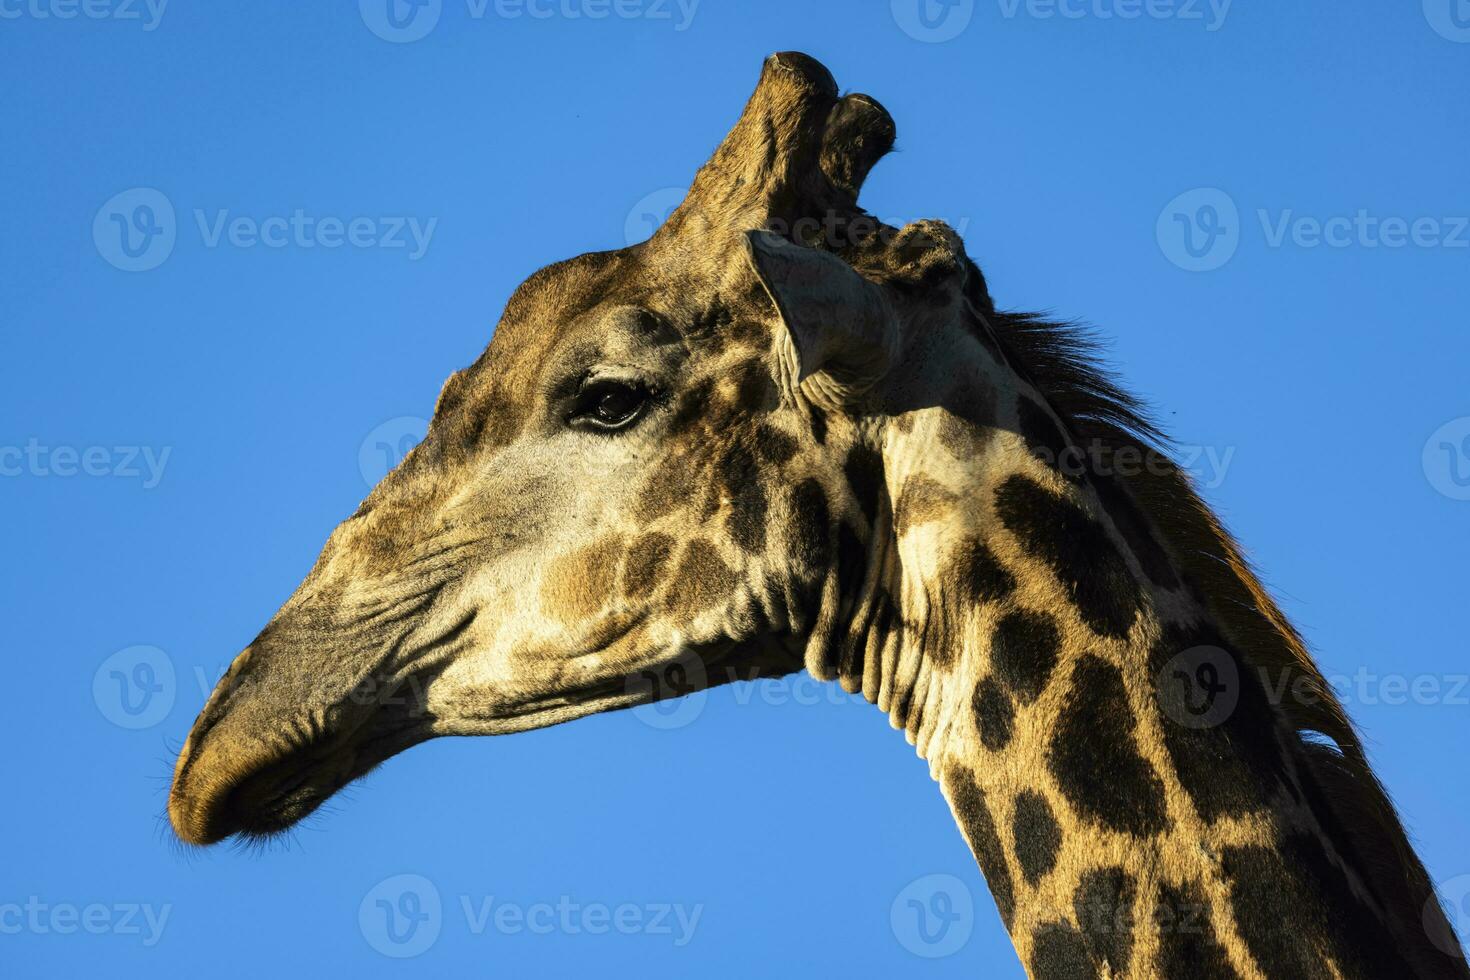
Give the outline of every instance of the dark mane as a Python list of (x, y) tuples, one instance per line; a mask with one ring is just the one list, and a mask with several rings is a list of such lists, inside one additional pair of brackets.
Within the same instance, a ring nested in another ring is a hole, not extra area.
[[(1196, 491), (1190, 476), (1172, 461), (1169, 442), (1139, 400), (1123, 389), (1100, 363), (1097, 337), (1086, 328), (1021, 313), (986, 312), (982, 315), (1012, 366), (1047, 398), (1080, 443), (1109, 454), (1128, 447), (1158, 462), (1122, 479), (1188, 578), (1200, 589), (1218, 624), (1252, 667), (1292, 682), (1281, 685), (1280, 711), (1297, 733), (1300, 765), (1317, 788), (1319, 819), (1345, 855), (1353, 855), (1366, 884), (1385, 907), (1394, 937), (1428, 975), (1466, 976), (1463, 959), (1448, 958), (1441, 950), (1460, 948), (1427, 875), (1388, 796), (1369, 765), (1359, 735), (1295, 628), (1286, 618), (1227, 529)], [(1442, 931), (1435, 948), (1430, 942), (1430, 929)]]

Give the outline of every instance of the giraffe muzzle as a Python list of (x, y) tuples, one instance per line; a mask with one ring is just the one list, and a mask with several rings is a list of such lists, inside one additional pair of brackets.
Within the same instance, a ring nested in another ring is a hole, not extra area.
[(434, 718), (428, 708), (427, 685), (438, 673), (433, 661), (414, 660), (414, 668), (392, 672), (381, 662), (368, 671), (351, 674), (330, 663), (315, 669), (302, 664), (300, 638), (285, 646), (267, 630), (236, 662), (211, 695), (178, 756), (168, 806), (170, 823), (184, 842), (206, 846), (234, 835), (262, 837), (283, 831), (311, 813), (337, 791), (392, 756), (433, 736)]

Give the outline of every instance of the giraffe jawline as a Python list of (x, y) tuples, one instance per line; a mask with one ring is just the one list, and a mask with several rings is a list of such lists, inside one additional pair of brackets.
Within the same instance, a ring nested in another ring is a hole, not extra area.
[(366, 775), (388, 759), (434, 736), (431, 717), (410, 718), (394, 712), (371, 715), (359, 724), (335, 735), (331, 733), (297, 746), (248, 773), (232, 786), (208, 821), (215, 839), (237, 836), (245, 840), (263, 840), (283, 833), (315, 811), (345, 786)]
[[(245, 841), (265, 840), (282, 834), (314, 812), (340, 790), (394, 756), (419, 743), (438, 737), (512, 734), (559, 724), (597, 713), (658, 701), (659, 695), (620, 679), (599, 682), (512, 710), (482, 714), (455, 711), (444, 717), (431, 712), (422, 700), (407, 697), (390, 705), (378, 704), (365, 713), (262, 759), (206, 804), (191, 843), (214, 843), (234, 836)], [(740, 644), (727, 640), (691, 647), (710, 668), (723, 662)]]

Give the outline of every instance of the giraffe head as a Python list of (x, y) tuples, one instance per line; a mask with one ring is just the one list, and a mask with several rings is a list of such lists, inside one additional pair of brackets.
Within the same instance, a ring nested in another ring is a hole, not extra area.
[(887, 112), (866, 96), (839, 98), (831, 74), (806, 55), (771, 56), (740, 120), (695, 180), (685, 201), (650, 241), (618, 251), (584, 255), (540, 270), (515, 291), (484, 355), (445, 382), (426, 437), (331, 536), (304, 582), (230, 668), (202, 710), (177, 760), (169, 804), (171, 823), (182, 840), (199, 843), (284, 829), (378, 763), (418, 742), (444, 734), (496, 734), (536, 728), (730, 679), (789, 672), (811, 661), (810, 645), (831, 623), (876, 517), (877, 452), (864, 444), (862, 405), (879, 391), (911, 326), (960, 294), (942, 285), (975, 284), (952, 233), (928, 222), (896, 232), (873, 223), (856, 206), (858, 186), (895, 137)]

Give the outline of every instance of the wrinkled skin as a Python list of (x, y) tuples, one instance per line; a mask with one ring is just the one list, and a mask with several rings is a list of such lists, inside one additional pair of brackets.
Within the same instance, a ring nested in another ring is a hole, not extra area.
[(839, 552), (861, 547), (873, 520), (843, 478), (843, 463), (862, 438), (861, 408), (895, 352), (901, 319), (921, 316), (924, 283), (937, 274), (965, 275), (941, 225), (883, 229), (856, 208), (857, 187), (894, 138), (882, 107), (860, 95), (838, 101), (831, 75), (805, 55), (773, 55), (739, 123), (696, 179), (685, 203), (649, 242), (619, 251), (585, 255), (541, 270), (515, 291), (484, 355), (446, 381), (425, 439), (331, 535), (311, 573), (259, 636), (240, 654), (202, 711), (179, 757), (168, 807), (172, 825), (182, 840), (198, 844), (283, 830), (382, 760), (432, 736), (516, 732), (677, 694), (711, 683), (798, 670), (841, 600)]

